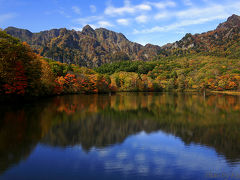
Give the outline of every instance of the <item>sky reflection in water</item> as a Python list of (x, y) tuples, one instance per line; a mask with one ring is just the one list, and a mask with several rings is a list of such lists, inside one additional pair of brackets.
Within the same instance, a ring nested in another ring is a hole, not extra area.
[(112, 96), (102, 95), (81, 95), (57, 97), (37, 104), (15, 109), (5, 109), (1, 113), (4, 120), (0, 125), (1, 129), (0, 138), (0, 148), (1, 152), (0, 159), (0, 179), (228, 179), (240, 179), (239, 126), (239, 105), (240, 101), (238, 96), (224, 96), (212, 95), (205, 98), (197, 94), (140, 93), (130, 94), (126, 93)]

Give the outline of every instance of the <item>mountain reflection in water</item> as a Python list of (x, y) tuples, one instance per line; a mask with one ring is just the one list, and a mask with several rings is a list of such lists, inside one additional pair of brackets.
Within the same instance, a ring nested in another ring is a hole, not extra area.
[[(240, 96), (220, 95), (209, 95), (205, 97), (194, 93), (120, 93), (115, 95), (77, 95), (61, 96), (43, 100), (37, 103), (27, 104), (21, 107), (1, 107), (0, 114), (0, 176), (13, 167), (22, 162), (21, 160), (27, 160), (34, 149), (39, 146), (48, 147), (68, 148), (73, 149), (80, 146), (84, 153), (91, 153), (91, 149), (97, 149), (100, 154), (112, 147), (121, 146), (126, 140), (131, 141), (132, 135), (138, 134), (138, 138), (143, 133), (160, 133), (160, 136), (168, 134), (172, 137), (179, 138), (187, 147), (193, 144), (197, 146), (213, 149), (217, 152), (218, 156), (224, 158), (231, 167), (235, 164), (239, 164), (240, 158)], [(152, 134), (149, 140), (152, 144), (146, 141), (149, 147), (159, 140)], [(117, 155), (121, 158), (126, 158), (124, 151)], [(135, 157), (140, 161), (147, 157), (139, 155), (139, 157)], [(106, 167), (115, 165), (110, 161)], [(143, 166), (141, 172), (145, 172)]]

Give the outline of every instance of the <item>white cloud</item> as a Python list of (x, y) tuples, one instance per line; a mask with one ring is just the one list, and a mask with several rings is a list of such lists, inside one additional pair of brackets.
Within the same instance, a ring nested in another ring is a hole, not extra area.
[(150, 11), (152, 9), (150, 5), (148, 4), (150, 3), (144, 3), (137, 5), (134, 6), (130, 4), (130, 1), (126, 0), (124, 2), (124, 6), (122, 7), (115, 7), (111, 5), (107, 6), (107, 7), (104, 12), (107, 15), (114, 16), (119, 15), (123, 15), (127, 13), (129, 14), (133, 14), (140, 11)]
[(167, 1), (163, 2), (153, 3), (148, 3), (154, 6), (159, 9), (164, 9), (168, 7), (175, 7), (176, 5), (177, 4), (173, 1)]
[(129, 25), (129, 20), (127, 19), (122, 19), (124, 18), (120, 19), (117, 19), (117, 23), (121, 25), (126, 25), (124, 26)]
[[(136, 34), (145, 34), (157, 32), (165, 32), (172, 31), (179, 32), (180, 30), (185, 32), (185, 27), (204, 23), (216, 20), (221, 20), (226, 18), (234, 13), (238, 14), (240, 11), (240, 2), (230, 3), (215, 4), (212, 2), (207, 2), (202, 6), (196, 6), (192, 4), (192, 0), (181, 0), (189, 7), (185, 7), (185, 9), (181, 9), (173, 8), (178, 5), (172, 0), (166, 0), (154, 2), (149, 0), (143, 1), (145, 3), (131, 4), (130, 0), (125, 0), (123, 5), (118, 7), (111, 4), (108, 4), (105, 9), (103, 14), (99, 16), (92, 16), (81, 18), (75, 19), (74, 21), (82, 26), (87, 24), (91, 24), (95, 27), (104, 27), (106, 28), (115, 26), (114, 22), (117, 24), (125, 26), (130, 25), (134, 22), (137, 23), (147, 23), (151, 21), (151, 24), (156, 24), (145, 29), (135, 29), (133, 33)], [(167, 21), (164, 21), (164, 25), (159, 25), (159, 20), (169, 20), (167, 25)], [(92, 5), (92, 12), (94, 12), (96, 7), (91, 4), (90, 9)]]
[(111, 27), (115, 26), (108, 21), (99, 21), (98, 24), (100, 27), (106, 27), (104, 28)]
[(203, 18), (188, 20), (184, 20), (180, 22), (171, 24), (167, 26), (156, 26), (152, 28), (148, 29), (138, 30), (135, 29), (133, 33), (135, 34), (139, 34), (143, 33), (143, 34), (147, 33), (162, 32), (167, 32), (172, 30), (176, 30), (182, 27), (186, 27), (187, 26), (201, 24), (211, 21), (219, 19), (223, 19), (226, 18), (220, 15), (221, 16), (216, 16), (209, 18)]
[(164, 19), (168, 17), (170, 17), (170, 15), (166, 12), (162, 12), (164, 13), (159, 13), (154, 16), (154, 18), (155, 20)]
[(73, 6), (72, 9), (76, 14), (81, 14), (81, 11), (79, 7), (75, 6)]
[(116, 8), (112, 6), (110, 6), (105, 9), (105, 14), (108, 15), (121, 15), (125, 13), (134, 13), (135, 11), (135, 9), (131, 7), (126, 7)]
[(139, 16), (138, 16), (134, 19), (139, 23), (146, 23), (148, 19), (149, 18), (145, 15), (141, 15)]
[(89, 6), (92, 13), (94, 13), (98, 10), (97, 9), (95, 5), (91, 5)]
[(73, 20), (73, 22), (82, 25), (80, 26), (84, 26), (88, 24), (93, 28), (95, 29), (96, 28), (103, 27), (107, 28), (108, 27), (112, 27), (115, 25), (111, 23), (105, 18), (107, 17), (101, 16), (87, 16), (89, 17), (78, 18)]
[(0, 14), (0, 23), (2, 23), (6, 21), (15, 17), (17, 15), (13, 13), (9, 13), (7, 14)]
[(216, 15), (220, 15), (222, 14), (226, 15), (225, 10), (227, 9), (222, 5), (212, 5), (211, 7), (203, 8), (192, 8), (182, 11), (180, 11), (176, 13), (176, 17), (183, 19), (189, 18), (190, 19), (204, 17), (211, 17)]
[(155, 21), (156, 20), (168, 18), (172, 18), (172, 23), (168, 25), (162, 26), (156, 26), (151, 28), (143, 29), (140, 30), (136, 29), (132, 32), (135, 34), (145, 33), (145, 34), (149, 33), (160, 32), (166, 32), (174, 30), (179, 30), (179, 28), (183, 28), (184, 27), (193, 25), (202, 24), (216, 20), (223, 20), (230, 16), (230, 15), (234, 13), (238, 14), (240, 11), (240, 2), (235, 2), (237, 3), (222, 4), (218, 4), (208, 3), (208, 7), (196, 7), (192, 6), (189, 8), (185, 10), (178, 11), (172, 12), (174, 11), (166, 11), (158, 13), (154, 16)]
[(142, 4), (135, 6), (135, 8), (141, 10), (150, 11), (152, 9), (150, 5), (146, 4)]

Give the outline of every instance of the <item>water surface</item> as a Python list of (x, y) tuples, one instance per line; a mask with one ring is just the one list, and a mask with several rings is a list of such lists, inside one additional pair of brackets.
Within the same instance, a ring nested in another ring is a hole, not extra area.
[(114, 95), (77, 95), (63, 96), (42, 100), (36, 103), (31, 103), (18, 107), (11, 107), (1, 106), (0, 115), (0, 179), (14, 180), (71, 179), (173, 179), (240, 179), (240, 96), (220, 95), (210, 95), (204, 96), (193, 93), (121, 93)]

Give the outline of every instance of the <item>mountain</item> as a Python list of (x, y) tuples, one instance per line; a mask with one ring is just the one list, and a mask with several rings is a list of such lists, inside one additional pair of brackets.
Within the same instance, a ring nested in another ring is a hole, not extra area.
[(187, 53), (207, 53), (212, 55), (223, 56), (228, 56), (234, 58), (239, 58), (240, 56), (240, 17), (234, 14), (228, 18), (226, 22), (219, 24), (215, 30), (207, 32), (201, 34), (197, 34), (193, 35), (189, 33), (184, 36), (181, 40), (171, 44), (168, 44), (162, 47), (162, 54), (166, 53), (164, 54), (173, 55), (171, 54), (180, 55)]
[(68, 30), (66, 28), (54, 29), (47, 31), (42, 31), (38, 33), (33, 33), (27, 30), (9, 27), (4, 30), (9, 34), (22, 40), (27, 42), (38, 53), (45, 57), (47, 57), (61, 62), (77, 64), (81, 66), (93, 67), (97, 67), (103, 64), (108, 63), (125, 60), (139, 60), (148, 61), (153, 59), (156, 57), (164, 57), (168, 56), (173, 57), (199, 53), (203, 54), (221, 56), (235, 58), (240, 58), (240, 16), (234, 14), (228, 18), (226, 22), (220, 23), (215, 30), (199, 34), (191, 35), (193, 34), (187, 33), (181, 40), (167, 44), (161, 47), (159, 46), (148, 44), (144, 46), (140, 45), (140, 44), (129, 41), (123, 34), (114, 32), (103, 28), (93, 29), (87, 24), (82, 30), (82, 31)]
[(82, 66), (92, 67), (96, 67), (106, 63), (123, 60), (141, 60), (145, 61), (150, 60), (157, 55), (161, 47), (149, 44), (145, 46), (129, 41), (123, 34), (114, 32), (103, 28), (99, 28), (95, 30), (88, 25), (87, 25), (81, 30), (83, 31), (68, 30), (64, 28), (58, 29), (54, 29), (47, 31), (42, 31), (38, 33), (33, 33), (29, 31), (24, 29), (20, 29), (13, 27), (9, 27), (5, 29), (7, 33), (22, 40), (27, 42), (35, 51), (43, 56), (62, 62), (78, 64)]

